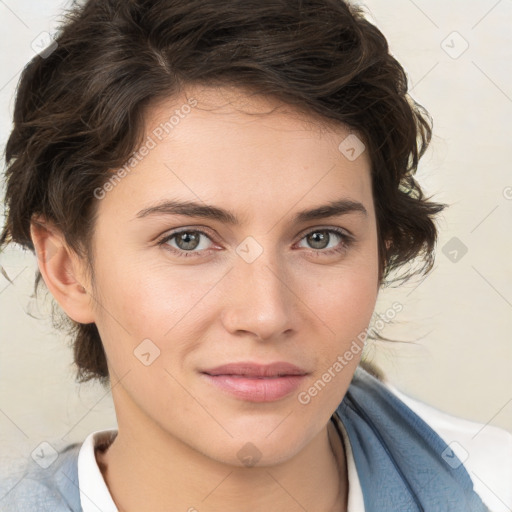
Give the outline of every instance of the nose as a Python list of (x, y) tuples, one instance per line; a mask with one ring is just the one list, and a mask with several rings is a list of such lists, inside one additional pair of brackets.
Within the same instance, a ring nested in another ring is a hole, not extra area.
[(228, 274), (225, 285), (228, 289), (226, 293), (227, 297), (221, 316), (224, 326), (231, 334), (249, 333), (254, 337), (264, 340), (276, 340), (290, 333), (297, 328), (298, 317), (297, 304), (298, 299), (294, 292), (293, 279), (290, 272), (284, 268), (284, 262), (279, 260), (274, 251), (265, 250), (252, 262), (242, 257), (235, 258), (234, 267)]

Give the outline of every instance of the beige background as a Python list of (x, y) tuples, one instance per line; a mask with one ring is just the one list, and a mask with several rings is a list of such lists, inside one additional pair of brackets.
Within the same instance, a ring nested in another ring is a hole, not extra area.
[[(512, 3), (508, 0), (449, 1), (441, 0), (368, 0), (369, 15), (387, 37), (392, 51), (408, 72), (414, 99), (425, 105), (435, 120), (435, 138), (421, 165), (419, 177), (427, 192), (452, 205), (442, 216), (436, 270), (427, 279), (395, 290), (383, 289), (376, 311), (383, 313), (394, 300), (403, 304), (403, 311), (397, 315), (395, 325), (383, 331), (383, 335), (417, 343), (376, 343), (369, 346), (368, 357), (381, 366), (393, 384), (403, 391), (451, 414), (512, 430), (512, 168), (511, 164), (512, 68)], [(36, 264), (34, 257), (13, 248), (0, 256), (0, 263), (15, 283), (11, 284), (0, 274), (0, 452), (8, 466), (20, 455), (26, 456), (45, 440), (57, 448), (82, 439), (91, 431), (116, 426), (110, 393), (98, 386), (74, 384), (70, 350), (64, 337), (51, 329), (47, 305), (36, 305), (31, 295)], [(8, 0), (0, 2), (0, 45), (0, 144), (3, 150), (9, 131), (15, 87), (22, 67), (34, 55), (30, 43), (43, 31), (53, 33), (55, 18), (66, 1)], [(462, 256), (462, 243), (468, 251)]]

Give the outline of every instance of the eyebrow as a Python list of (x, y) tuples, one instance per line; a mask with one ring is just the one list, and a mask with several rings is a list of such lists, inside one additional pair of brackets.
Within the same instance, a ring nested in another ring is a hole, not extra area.
[[(228, 210), (216, 206), (203, 204), (192, 201), (185, 201), (167, 200), (146, 208), (137, 213), (136, 218), (142, 218), (155, 215), (179, 215), (214, 220), (231, 225), (236, 226), (241, 224), (240, 219), (234, 214)], [(352, 213), (359, 213), (368, 217), (368, 212), (362, 203), (348, 199), (341, 199), (310, 209), (303, 210), (297, 213), (294, 219), (295, 223), (303, 223), (309, 221), (344, 215)]]

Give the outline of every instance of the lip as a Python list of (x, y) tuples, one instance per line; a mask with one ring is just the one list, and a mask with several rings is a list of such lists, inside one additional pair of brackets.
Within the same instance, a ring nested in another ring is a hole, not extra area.
[(246, 401), (257, 402), (270, 402), (279, 400), (289, 395), (299, 387), (305, 378), (308, 372), (292, 364), (284, 362), (278, 362), (264, 365), (250, 362), (240, 362), (227, 364), (200, 372), (208, 382), (227, 394)]

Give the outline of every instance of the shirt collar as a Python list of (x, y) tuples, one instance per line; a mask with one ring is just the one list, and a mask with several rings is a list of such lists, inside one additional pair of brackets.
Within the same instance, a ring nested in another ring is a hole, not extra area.
[(107, 429), (109, 430), (96, 431), (88, 435), (84, 441), (81, 447), (78, 458), (78, 477), (80, 493), (80, 499), (83, 512), (119, 512), (114, 502), (98, 465), (95, 454), (95, 449), (104, 446), (108, 446), (113, 440), (117, 434), (117, 429)]

